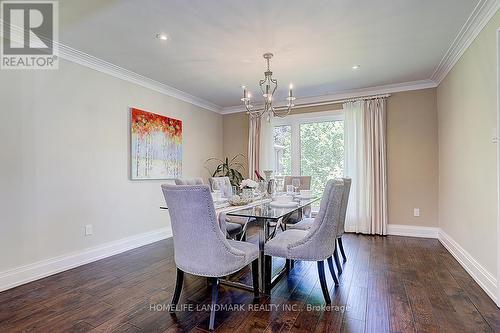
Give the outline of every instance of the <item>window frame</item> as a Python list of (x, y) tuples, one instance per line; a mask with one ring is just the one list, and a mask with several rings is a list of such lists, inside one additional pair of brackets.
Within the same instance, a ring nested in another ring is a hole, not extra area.
[[(344, 121), (344, 109), (334, 110), (316, 112), (292, 114), (282, 118), (275, 117), (272, 121), (272, 128), (279, 126), (291, 126), (291, 171), (293, 176), (297, 176), (301, 175), (301, 164), (300, 166), (301, 157), (300, 124), (333, 121)], [(271, 157), (272, 165), (275, 166), (274, 156), (274, 152)], [(274, 137), (271, 135), (271, 145), (274, 146)]]

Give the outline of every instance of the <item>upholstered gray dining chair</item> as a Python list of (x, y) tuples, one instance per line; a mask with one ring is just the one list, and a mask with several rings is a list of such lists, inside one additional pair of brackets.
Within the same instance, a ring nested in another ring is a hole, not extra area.
[[(228, 219), (225, 214), (223, 215), (221, 214), (219, 223), (222, 230), (223, 230), (232, 238), (239, 238), (243, 241), (245, 233), (244, 226), (242, 223), (236, 223)], [(203, 185), (204, 183), (202, 177), (196, 177), (192, 178), (181, 178), (175, 179), (175, 185)]]
[(310, 176), (285, 176), (284, 178), (284, 182), (283, 191), (286, 191), (287, 185), (292, 185), (292, 180), (295, 179), (299, 179), (300, 183), (299, 190), (309, 190), (311, 187), (311, 181), (312, 177)]
[[(342, 237), (345, 232), (345, 227), (346, 213), (348, 205), (349, 199), (350, 190), (352, 181), (351, 178), (343, 178), (344, 186), (344, 191), (343, 189), (341, 208), (338, 226), (337, 227), (337, 237), (338, 247), (340, 250), (344, 263), (347, 259), (343, 246)], [(288, 227), (291, 229), (306, 230), (310, 229), (314, 222), (314, 218), (306, 218), (301, 221)], [(342, 274), (342, 267), (339, 260), (337, 248), (337, 243), (333, 254), (337, 268), (339, 274)]]
[(175, 179), (175, 184), (178, 185), (203, 185), (204, 183), (202, 178), (198, 177), (193, 177), (195, 178), (181, 178)]
[(231, 196), (231, 190), (232, 186), (229, 177), (209, 177), (208, 182), (209, 180), (209, 185), (212, 191), (216, 190), (220, 190), (224, 197), (229, 197), (230, 194)]
[(295, 229), (287, 230), (279, 234), (265, 244), (265, 253), (266, 255), (295, 260), (317, 261), (317, 269), (324, 298), (326, 303), (330, 304), (331, 302), (325, 277), (324, 266), (324, 259), (328, 260), (330, 271), (336, 285), (338, 285), (338, 280), (335, 274), (331, 258), (335, 247), (335, 242), (337, 231), (337, 226), (340, 214), (343, 188), (344, 184), (342, 179), (335, 179), (327, 182), (320, 205), (320, 208), (314, 222), (309, 230), (299, 230)]
[(170, 213), (174, 246), (174, 258), (177, 269), (176, 285), (171, 306), (172, 313), (179, 299), (182, 287), (184, 273), (200, 276), (209, 277), (212, 288), (212, 304), (210, 318), (209, 329), (213, 331), (215, 316), (215, 305), (217, 301), (219, 278), (227, 276), (240, 270), (246, 266), (252, 264), (254, 296), (259, 296), (258, 283), (258, 261), (259, 251), (257, 245), (239, 241), (226, 239), (219, 227), (209, 186), (203, 185), (180, 186), (172, 185), (162, 185), (162, 190)]
[[(207, 180), (209, 180), (209, 184), (212, 191), (216, 190), (220, 190), (225, 197), (229, 197), (232, 193), (232, 186), (229, 177), (211, 177)], [(232, 216), (230, 217), (224, 214), (220, 217), (228, 224), (228, 228), (235, 228), (231, 224), (239, 224), (241, 229), (240, 234), (240, 240), (246, 240), (246, 233), (247, 223), (249, 222), (249, 218)]]

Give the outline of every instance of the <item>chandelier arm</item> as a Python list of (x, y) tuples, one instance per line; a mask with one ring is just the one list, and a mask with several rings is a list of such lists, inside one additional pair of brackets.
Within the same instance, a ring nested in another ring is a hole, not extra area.
[(271, 79), (271, 82), (274, 83), (274, 88), (272, 92), (273, 97), (276, 91), (278, 86), (277, 79)]
[(290, 103), (287, 106), (286, 111), (284, 111), (285, 109), (275, 111), (275, 116), (283, 118), (290, 114), (291, 111), (294, 105)]
[(259, 86), (262, 93), (263, 94), (265, 94), (266, 93), (263, 88), (263, 84), (267, 81), (265, 80), (260, 80), (259, 82)]
[(245, 103), (245, 107), (248, 113), (252, 113), (252, 111), (249, 107), (247, 103)]
[(265, 113), (265, 109), (259, 110), (254, 110), (250, 109), (247, 105), (245, 105), (247, 112), (248, 115), (253, 119), (263, 117), (261, 116)]

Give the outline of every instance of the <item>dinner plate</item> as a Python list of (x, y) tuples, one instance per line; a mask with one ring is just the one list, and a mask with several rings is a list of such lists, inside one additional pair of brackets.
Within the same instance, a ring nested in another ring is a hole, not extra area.
[(311, 199), (313, 198), (312, 194), (311, 196), (306, 196), (298, 195), (295, 197), (296, 199), (305, 200)]
[(290, 208), (297, 207), (299, 203), (297, 202), (278, 202), (274, 201), (270, 203), (271, 208), (272, 207), (281, 208)]

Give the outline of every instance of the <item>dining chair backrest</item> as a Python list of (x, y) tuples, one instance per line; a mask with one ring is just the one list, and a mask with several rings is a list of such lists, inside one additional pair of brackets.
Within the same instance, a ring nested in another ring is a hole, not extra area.
[(230, 197), (232, 193), (232, 186), (229, 177), (211, 177), (207, 180), (209, 180), (209, 184), (212, 191), (216, 190), (220, 190), (224, 197)]
[(210, 190), (207, 185), (162, 185), (162, 189), (169, 211), (173, 235), (175, 263), (181, 270), (192, 274), (204, 276), (219, 277), (240, 269), (245, 262), (245, 252), (231, 246), (216, 221), (216, 215)]
[(299, 179), (300, 183), (299, 190), (310, 190), (311, 188), (311, 176), (285, 176), (284, 178), (284, 182), (283, 191), (286, 191), (287, 187), (287, 185), (292, 185), (292, 180), (295, 179)]
[(334, 179), (327, 182), (320, 204), (319, 211), (315, 218), (314, 222), (304, 238), (295, 244), (291, 244), (290, 248), (291, 256), (298, 258), (308, 258), (308, 260), (323, 260), (331, 256), (334, 251), (337, 232), (337, 225), (339, 220), (343, 189), (344, 189), (344, 183), (342, 179)]
[(343, 178), (344, 184), (344, 190), (342, 196), (342, 200), (340, 214), (338, 226), (337, 237), (338, 237), (342, 236), (345, 232), (345, 227), (346, 213), (348, 205), (350, 190), (352, 181), (351, 178)]
[(196, 177), (194, 178), (181, 178), (175, 179), (175, 184), (178, 185), (203, 185), (204, 183), (202, 178), (200, 177)]

